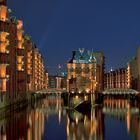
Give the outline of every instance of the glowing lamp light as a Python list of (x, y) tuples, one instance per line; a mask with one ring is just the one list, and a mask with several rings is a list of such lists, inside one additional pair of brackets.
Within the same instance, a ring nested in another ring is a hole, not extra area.
[(76, 99), (78, 99), (79, 98), (76, 94)]
[(79, 95), (81, 92), (81, 90), (79, 90)]
[(79, 121), (77, 117), (76, 118), (76, 124), (78, 124), (78, 120)]
[(89, 93), (90, 90), (88, 89), (86, 89), (86, 93)]
[(84, 100), (87, 101), (88, 100), (88, 96), (84, 96)]

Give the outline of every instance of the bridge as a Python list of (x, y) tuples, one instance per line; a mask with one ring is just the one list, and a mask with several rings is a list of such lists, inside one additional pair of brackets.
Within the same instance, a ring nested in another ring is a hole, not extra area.
[(36, 92), (36, 93), (45, 94), (60, 94), (68, 92), (65, 90), (67, 89), (63, 89), (53, 88), (47, 88), (49, 89), (45, 89), (37, 91)]
[(88, 108), (90, 105), (90, 107), (95, 104), (96, 96), (93, 94), (86, 94), (88, 93), (82, 94), (77, 93), (73, 94), (68, 93), (66, 94), (62, 94), (62, 96), (64, 100), (64, 101), (69, 108), (71, 108), (75, 109), (80, 106), (82, 108)]
[(103, 95), (137, 95), (140, 93), (138, 91), (131, 89), (125, 89), (116, 88), (112, 89), (108, 89), (104, 91), (103, 90)]

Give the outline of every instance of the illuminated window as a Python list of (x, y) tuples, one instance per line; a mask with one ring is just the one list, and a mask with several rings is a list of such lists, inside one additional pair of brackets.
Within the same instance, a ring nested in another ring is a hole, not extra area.
[(17, 31), (17, 37), (19, 41), (22, 41), (23, 37), (22, 31)]
[(1, 81), (0, 79), (0, 91), (5, 92), (6, 90), (6, 79), (2, 79)]
[(0, 51), (1, 53), (5, 53), (6, 51), (6, 47), (4, 43), (1, 43), (0, 46)]
[(6, 32), (0, 32), (0, 41), (3, 42), (7, 42), (8, 40), (7, 41), (7, 36), (10, 34)]
[(23, 60), (23, 56), (18, 56), (17, 59), (17, 61), (20, 65), (23, 61), (22, 58)]
[(0, 65), (0, 78), (5, 78), (6, 76), (6, 65)]
[(7, 7), (3, 6), (0, 6), (0, 20), (2, 21), (6, 21), (7, 19)]
[(21, 67), (24, 66), (22, 64), (18, 64), (17, 66), (17, 70), (19, 71), (23, 71), (25, 70)]

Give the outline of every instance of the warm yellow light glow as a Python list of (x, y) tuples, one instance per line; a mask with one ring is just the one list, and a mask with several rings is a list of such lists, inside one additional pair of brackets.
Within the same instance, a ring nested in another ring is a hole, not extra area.
[(128, 64), (127, 73), (128, 71), (128, 88), (132, 87), (131, 86), (131, 73), (130, 64)]
[(18, 56), (17, 59), (17, 61), (20, 65), (23, 61), (23, 56)]
[(89, 93), (90, 89), (86, 89), (86, 93)]
[(1, 42), (5, 42), (8, 41), (7, 38), (7, 36), (10, 34), (6, 32), (0, 32), (0, 40)]
[(30, 128), (28, 128), (27, 133), (27, 140), (31, 140), (31, 135)]
[(27, 55), (29, 59), (31, 56), (31, 52), (27, 52), (29, 53)]
[(31, 69), (31, 64), (28, 64), (28, 69)]
[(76, 94), (76, 99), (78, 99), (79, 98)]
[(5, 6), (0, 6), (0, 20), (2, 21), (6, 21), (7, 19), (7, 7)]
[(28, 70), (28, 74), (30, 75), (31, 74), (31, 70)]
[(71, 135), (70, 134), (69, 126), (68, 123), (66, 129), (67, 127), (67, 136)]
[(82, 65), (81, 63), (81, 67), (83, 70), (85, 66), (84, 62)]
[(35, 60), (38, 60), (37, 55), (35, 55)]
[(0, 51), (1, 53), (5, 53), (6, 51), (6, 47), (4, 43), (1, 43), (0, 46)]
[(23, 35), (21, 31), (19, 29), (17, 32), (17, 37), (19, 41), (22, 41), (23, 37)]
[(86, 101), (88, 100), (88, 96), (85, 95), (84, 98), (85, 102)]
[(71, 64), (67, 64), (68, 69), (72, 68), (71, 67)]
[(1, 83), (0, 87), (1, 87), (0, 91), (1, 91), (5, 92), (6, 90), (6, 79), (2, 79), (2, 83), (1, 81), (0, 85)]
[(22, 64), (18, 64), (17, 67), (18, 72), (19, 71), (23, 71), (25, 69), (22, 68)]
[(0, 65), (0, 76), (1, 78), (5, 78), (6, 76), (6, 65)]
[(18, 20), (17, 25), (17, 29), (19, 30), (23, 28), (23, 22), (20, 20)]
[(83, 91), (79, 90), (79, 94)]
[(18, 49), (24, 49), (23, 42), (22, 40), (18, 42)]
[(29, 57), (27, 60), (28, 65), (29, 64), (31, 63), (31, 59)]
[(77, 68), (76, 67), (76, 64), (74, 62), (73, 64), (73, 69)]
[(89, 68), (92, 69), (93, 68), (93, 64), (89, 64)]
[(79, 121), (77, 117), (76, 118), (76, 123), (77, 125)]

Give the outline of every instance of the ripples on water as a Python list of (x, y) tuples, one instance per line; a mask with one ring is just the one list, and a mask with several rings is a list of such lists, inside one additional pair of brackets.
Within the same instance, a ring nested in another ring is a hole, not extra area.
[(87, 114), (83, 114), (77, 111), (73, 110), (66, 110), (63, 104), (63, 100), (59, 97), (53, 96), (48, 96), (46, 98), (31, 106), (31, 105), (22, 110), (18, 110), (14, 112), (11, 112), (7, 118), (0, 120), (0, 140), (140, 140), (140, 117), (139, 110), (140, 104), (136, 103), (135, 104), (125, 99), (104, 99), (103, 105), (97, 106), (91, 109), (91, 112)]

